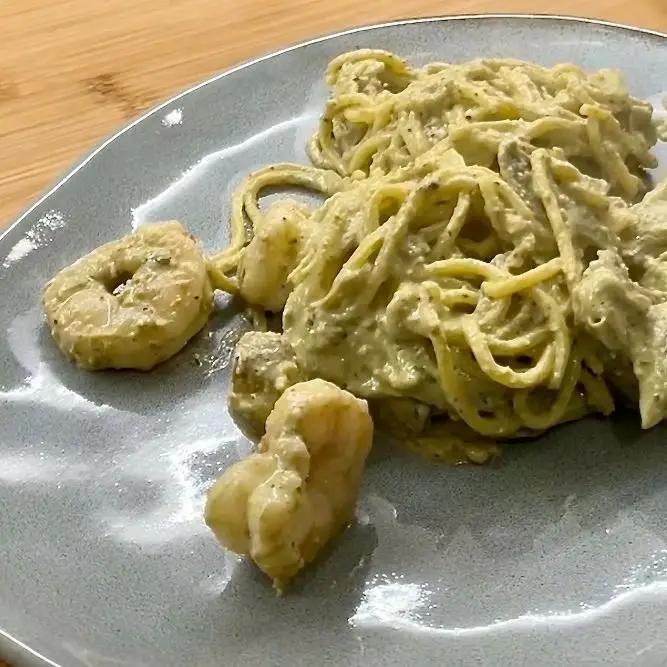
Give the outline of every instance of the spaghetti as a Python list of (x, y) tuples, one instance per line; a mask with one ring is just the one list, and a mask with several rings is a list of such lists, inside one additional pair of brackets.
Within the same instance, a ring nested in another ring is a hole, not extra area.
[[(581, 292), (600, 251), (625, 253), (625, 239), (642, 226), (641, 207), (632, 207), (647, 192), (645, 170), (656, 165), (651, 149), (656, 140), (650, 105), (628, 95), (617, 73), (604, 70), (589, 75), (571, 64), (548, 68), (512, 60), (478, 60), (461, 64), (433, 63), (416, 70), (386, 51), (361, 50), (333, 59), (325, 76), (332, 93), (308, 150), (314, 166), (276, 165), (250, 175), (233, 197), (231, 246), (211, 259), (213, 281), (220, 288), (244, 295), (244, 282), (280, 274), (280, 285), (269, 282), (247, 299), (256, 308), (282, 312), (282, 332), (305, 376), (328, 379), (388, 411), (398, 397), (429, 410), (423, 425), (438, 421), (438, 434), (449, 424), (460, 440), (462, 426), (491, 439), (526, 435), (592, 412), (609, 414), (613, 409), (608, 347), (599, 329), (608, 311), (591, 325), (582, 311), (586, 295)], [(320, 193), (326, 199), (316, 208), (284, 201), (263, 211), (258, 201), (264, 187), (294, 185)], [(270, 247), (284, 247), (289, 229), (292, 252), (271, 252)], [(651, 305), (665, 299), (653, 287)], [(636, 362), (633, 350), (624, 351), (631, 365)], [(281, 218), (271, 212), (281, 205)]]

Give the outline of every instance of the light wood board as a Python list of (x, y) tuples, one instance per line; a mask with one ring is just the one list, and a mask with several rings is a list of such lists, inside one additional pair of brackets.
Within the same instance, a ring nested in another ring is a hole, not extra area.
[(4, 0), (0, 5), (0, 228), (12, 219), (64, 170), (106, 135), (164, 98), (239, 61), (311, 36), (346, 27), (400, 17), (458, 13), (515, 12), (582, 14), (667, 31), (667, 2), (663, 0), (509, 0), (401, 0), (242, 0), (106, 0), (102, 3), (79, 0)]

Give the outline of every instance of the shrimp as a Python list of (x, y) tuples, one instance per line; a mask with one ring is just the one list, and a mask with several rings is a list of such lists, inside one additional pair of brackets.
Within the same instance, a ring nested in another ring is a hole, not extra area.
[(316, 379), (291, 386), (278, 400), (266, 423), (266, 432), (259, 445), (258, 452), (232, 466), (209, 489), (204, 519), (223, 546), (241, 554), (249, 554), (260, 569), (273, 579), (275, 588), (280, 592), (293, 576), (315, 557), (328, 542), (342, 531), (353, 515), (363, 467), (372, 444), (373, 426), (366, 402), (324, 380)]
[(230, 407), (234, 414), (250, 426), (252, 430), (262, 433), (265, 423), (277, 400), (287, 388), (305, 379), (304, 375), (297, 364), (293, 349), (282, 335), (274, 332), (259, 332), (251, 331), (242, 336), (235, 348), (232, 378), (232, 389), (229, 399)]
[(206, 264), (197, 244), (180, 223), (172, 221), (141, 226), (130, 235), (103, 245), (62, 270), (45, 286), (43, 304), (52, 335), (62, 352), (84, 369), (125, 368), (148, 370), (176, 354), (206, 323), (212, 308), (212, 289), (207, 272)]
[(291, 289), (287, 279), (291, 271), (296, 267), (302, 242), (301, 236), (302, 222), (305, 216), (303, 207), (290, 200), (276, 202), (270, 206), (255, 231), (255, 235), (243, 252), (238, 266), (237, 273), (240, 294), (246, 302), (273, 312), (279, 312), (284, 306)]

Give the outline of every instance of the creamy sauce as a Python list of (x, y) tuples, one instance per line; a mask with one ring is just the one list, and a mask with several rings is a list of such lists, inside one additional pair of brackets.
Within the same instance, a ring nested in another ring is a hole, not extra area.
[[(317, 169), (282, 164), (253, 174), (235, 197), (250, 220), (254, 237), (246, 248), (238, 246), (238, 291), (259, 295), (252, 302), (272, 311), (283, 309), (283, 335), (305, 377), (322, 377), (374, 402), (397, 397), (428, 411), (421, 427), (427, 438), (433, 418), (448, 425), (430, 444), (443, 441), (442, 456), (457, 448), (457, 429), (488, 439), (473, 457), (484, 458), (493, 439), (525, 436), (592, 412), (607, 414), (615, 407), (609, 385), (623, 385), (630, 395), (637, 390), (645, 427), (663, 418), (664, 405), (653, 358), (664, 348), (660, 305), (667, 294), (667, 271), (663, 271), (661, 251), (667, 248), (660, 186), (646, 198), (646, 171), (657, 165), (651, 149), (658, 138), (649, 103), (630, 97), (618, 73), (606, 70), (588, 74), (570, 64), (547, 68), (514, 60), (479, 60), (461, 64), (435, 63), (416, 70), (386, 51), (362, 50), (340, 56), (330, 63), (326, 77), (332, 93), (308, 152)], [(256, 202), (262, 187), (283, 183), (311, 187), (329, 197), (318, 209), (291, 211), (286, 203), (260, 212)], [(616, 257), (618, 269), (613, 280), (602, 275), (606, 257)], [(619, 381), (620, 367), (634, 369)], [(234, 266), (229, 253), (222, 266)], [(619, 309), (626, 320), (614, 322)], [(647, 302), (634, 309), (639, 296)]]

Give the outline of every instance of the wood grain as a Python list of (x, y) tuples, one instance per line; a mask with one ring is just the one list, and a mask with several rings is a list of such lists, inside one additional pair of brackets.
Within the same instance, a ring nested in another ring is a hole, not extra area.
[(535, 0), (404, 0), (400, 3), (389, 0), (244, 0), (107, 0), (103, 3), (81, 0), (4, 0), (0, 5), (0, 224), (6, 224), (61, 172), (105, 135), (152, 105), (192, 83), (251, 56), (320, 33), (353, 25), (405, 16), (494, 11), (581, 14), (667, 30), (667, 3), (663, 0)]
[(26, 207), (58, 174), (103, 137), (144, 110), (181, 89), (248, 57), (318, 34), (360, 24), (410, 16), (494, 12), (519, 12), (585, 15), (667, 31), (667, 3), (663, 0), (504, 0), (364, 0), (139, 0), (107, 0), (103, 3), (82, 0), (3, 0), (0, 8), (0, 227)]

